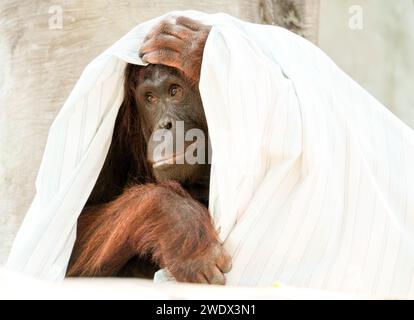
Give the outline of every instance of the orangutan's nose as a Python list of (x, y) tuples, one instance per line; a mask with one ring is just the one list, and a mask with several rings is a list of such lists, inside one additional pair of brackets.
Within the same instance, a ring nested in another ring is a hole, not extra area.
[(169, 118), (163, 118), (165, 119), (161, 119), (158, 124), (158, 129), (160, 129), (171, 130), (173, 126), (172, 120)]

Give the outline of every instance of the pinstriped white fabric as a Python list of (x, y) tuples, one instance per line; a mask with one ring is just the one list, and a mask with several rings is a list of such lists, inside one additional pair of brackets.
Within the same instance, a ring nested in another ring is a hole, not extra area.
[[(15, 240), (8, 262), (8, 266), (22, 272), (48, 278), (54, 278), (62, 273), (62, 269), (56, 266), (66, 266), (73, 244), (68, 243), (68, 237), (73, 243), (76, 229), (77, 212), (81, 210), (94, 184), (95, 178), (94, 173), (99, 172), (109, 145), (110, 140), (103, 140), (103, 135), (111, 132), (117, 112), (117, 108), (122, 100), (122, 90), (115, 92), (104, 88), (122, 85), (122, 64), (118, 59), (112, 58), (107, 63), (107, 67), (103, 73), (99, 74), (90, 96), (82, 99), (76, 99), (77, 87), (72, 91), (73, 103), (65, 104), (51, 128), (46, 148), (36, 183), (37, 193)], [(91, 139), (96, 139), (96, 143), (91, 143)], [(56, 267), (49, 270), (51, 264)], [(101, 100), (101, 104), (94, 103)]]
[[(233, 257), (233, 270), (228, 274), (227, 283), (231, 285), (271, 285), (276, 279), (288, 285), (384, 295), (414, 295), (414, 133), (346, 75), (325, 55), (309, 42), (283, 29), (246, 23), (224, 14), (210, 15), (192, 11), (174, 12), (169, 15), (185, 15), (213, 25), (205, 47), (200, 84), (213, 150), (210, 209), (225, 245)], [(97, 178), (109, 145), (114, 121), (122, 96), (122, 73), (125, 62), (141, 64), (136, 53), (147, 31), (164, 16), (138, 26), (91, 63), (87, 68), (52, 126), (37, 182), (37, 194), (16, 239), (8, 263), (9, 268), (48, 279), (62, 279), (74, 241), (76, 220)]]
[(228, 274), (227, 283), (239, 285), (268, 285), (277, 280), (290, 285), (380, 295), (414, 295), (414, 132), (406, 126), (337, 67), (324, 53), (307, 41), (282, 29), (266, 26), (248, 24), (233, 20), (232, 25), (218, 26), (212, 30), (205, 48), (200, 88), (209, 124), (213, 152), (213, 165), (211, 191), (212, 211), (226, 246), (233, 257), (233, 270)]

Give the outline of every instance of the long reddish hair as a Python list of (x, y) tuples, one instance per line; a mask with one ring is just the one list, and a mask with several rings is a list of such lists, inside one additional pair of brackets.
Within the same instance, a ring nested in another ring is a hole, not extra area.
[(125, 187), (132, 184), (141, 184), (155, 182), (152, 171), (146, 158), (147, 150), (147, 142), (149, 138), (150, 131), (139, 111), (139, 106), (136, 99), (136, 92), (142, 67), (137, 65), (127, 64), (124, 75), (124, 98), (119, 110), (115, 123), (111, 144), (106, 159), (95, 187), (88, 201), (88, 204), (97, 204), (109, 202), (121, 194)]

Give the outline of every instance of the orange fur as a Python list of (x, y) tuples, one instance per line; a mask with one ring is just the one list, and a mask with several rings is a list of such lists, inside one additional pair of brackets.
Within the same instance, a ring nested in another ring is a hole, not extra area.
[(174, 275), (174, 270), (180, 267), (180, 261), (187, 260), (203, 254), (208, 247), (217, 240), (217, 235), (208, 212), (202, 205), (193, 199), (178, 183), (172, 182), (165, 183), (138, 185), (129, 188), (116, 199), (106, 204), (85, 208), (78, 222), (78, 235), (67, 273), (68, 276), (113, 276), (118, 274), (130, 259), (136, 256), (142, 257), (150, 256), (153, 262), (162, 268), (167, 266)]

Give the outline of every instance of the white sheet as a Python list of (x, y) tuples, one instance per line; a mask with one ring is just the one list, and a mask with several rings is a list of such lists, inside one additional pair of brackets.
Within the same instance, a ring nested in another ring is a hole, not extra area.
[[(225, 245), (233, 257), (233, 268), (226, 279), (232, 285), (271, 285), (276, 279), (288, 285), (322, 289), (386, 295), (406, 295), (414, 293), (414, 133), (344, 73), (319, 49), (307, 41), (281, 28), (246, 23), (224, 14), (210, 15), (192, 11), (170, 13), (171, 16), (183, 14), (213, 25), (205, 48), (201, 75), (200, 88), (209, 127), (213, 152), (210, 209)], [(37, 194), (16, 239), (9, 258), (8, 267), (32, 275), (50, 279), (63, 278), (75, 237), (76, 220), (96, 180), (108, 149), (115, 117), (122, 98), (122, 73), (126, 62), (141, 64), (137, 52), (144, 35), (161, 17), (138, 26), (96, 59), (88, 66), (52, 126), (36, 185)]]

